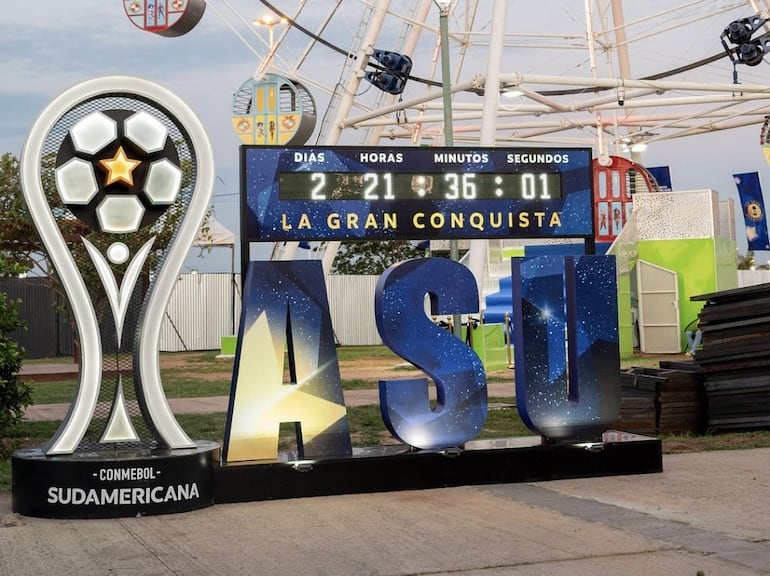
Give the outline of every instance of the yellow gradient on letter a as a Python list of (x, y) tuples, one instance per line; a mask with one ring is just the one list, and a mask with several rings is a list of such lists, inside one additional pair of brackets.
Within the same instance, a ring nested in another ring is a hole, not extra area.
[(304, 391), (302, 383), (283, 384), (283, 342), (277, 343), (272, 337), (266, 314), (262, 313), (243, 335), (239, 361), (227, 454), (228, 462), (255, 460), (276, 459), (278, 452), (279, 428), (281, 422), (301, 422), (304, 442), (308, 442), (346, 415), (345, 406), (318, 397)]

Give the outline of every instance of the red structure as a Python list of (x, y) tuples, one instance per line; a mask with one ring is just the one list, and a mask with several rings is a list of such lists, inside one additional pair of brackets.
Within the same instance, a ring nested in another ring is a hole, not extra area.
[(182, 35), (193, 29), (201, 19), (204, 13), (206, 5), (205, 0), (124, 0), (124, 9), (131, 22), (142, 30), (168, 37), (174, 37)]
[(597, 157), (593, 159), (595, 234), (595, 239), (599, 242), (613, 242), (629, 218), (632, 210), (634, 194), (638, 192), (648, 192), (659, 191), (658, 185), (654, 177), (642, 166), (637, 163), (625, 158), (616, 156), (610, 156), (610, 163), (602, 166)]

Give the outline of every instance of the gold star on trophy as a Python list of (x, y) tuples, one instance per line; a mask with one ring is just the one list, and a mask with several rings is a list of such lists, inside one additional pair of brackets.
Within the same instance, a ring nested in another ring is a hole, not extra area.
[(133, 185), (133, 170), (142, 162), (128, 158), (121, 145), (118, 149), (114, 157), (110, 159), (104, 159), (99, 161), (100, 165), (108, 171), (104, 186), (108, 186), (119, 181), (131, 186)]

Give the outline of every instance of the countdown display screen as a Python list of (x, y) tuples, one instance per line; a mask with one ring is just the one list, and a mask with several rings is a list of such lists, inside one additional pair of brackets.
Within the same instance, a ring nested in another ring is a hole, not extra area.
[(524, 200), (548, 200), (561, 197), (561, 177), (560, 173), (528, 172), (509, 174), (466, 172), (424, 173), (370, 172), (353, 174), (346, 172), (295, 172), (279, 174), (279, 200), (362, 200), (366, 201), (439, 200), (515, 199)]
[(591, 151), (583, 148), (436, 148), (318, 147), (290, 148), (243, 146), (241, 159), (243, 227), (248, 241), (492, 238), (593, 237)]

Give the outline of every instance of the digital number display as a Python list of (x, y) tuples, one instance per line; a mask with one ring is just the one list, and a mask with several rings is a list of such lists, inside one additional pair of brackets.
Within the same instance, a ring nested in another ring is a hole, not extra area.
[(561, 174), (557, 173), (539, 172), (504, 173), (454, 172), (413, 174), (392, 172), (369, 172), (361, 173), (339, 172), (289, 172), (279, 174), (279, 199), (284, 200), (326, 201), (331, 200), (362, 200), (372, 202), (402, 200), (459, 200), (463, 201), (508, 199), (542, 201), (562, 198)]
[(594, 237), (592, 151), (588, 148), (440, 148), (418, 147), (297, 147), (241, 146), (242, 209), (243, 241), (386, 240), (524, 238), (590, 238)]

